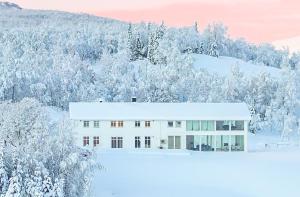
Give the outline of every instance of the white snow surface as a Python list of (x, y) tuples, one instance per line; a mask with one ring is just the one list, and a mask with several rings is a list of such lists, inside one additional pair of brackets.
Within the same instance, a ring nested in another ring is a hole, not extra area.
[[(94, 196), (113, 197), (176, 197), (190, 196), (229, 197), (263, 197), (270, 196), (274, 197), (295, 196), (300, 196), (299, 184), (300, 180), (300, 148), (271, 150), (263, 148), (258, 149), (253, 147), (248, 153), (203, 152), (175, 150), (98, 150), (98, 160), (103, 165), (104, 169), (96, 173), (95, 179), (92, 185)], [(262, 143), (266, 140), (271, 143), (277, 141), (279, 136), (271, 138), (269, 136), (257, 138), (257, 136), (250, 136), (249, 144), (255, 145)], [(260, 142), (256, 142), (258, 138)]]
[(79, 102), (75, 103), (70, 103), (70, 119), (77, 120), (251, 120), (250, 113), (246, 104), (244, 103), (134, 103), (116, 102), (112, 103), (100, 102)]
[(194, 61), (193, 64), (194, 68), (198, 69), (202, 69), (206, 70), (211, 73), (215, 73), (220, 75), (222, 76), (226, 76), (230, 74), (233, 66), (237, 65), (242, 73), (246, 76), (251, 77), (257, 76), (261, 73), (271, 74), (270, 75), (270, 76), (276, 78), (281, 76), (280, 69), (273, 67), (263, 65), (265, 64), (257, 65), (250, 62), (246, 62), (240, 59), (225, 56), (215, 57), (210, 56), (206, 55), (201, 55), (197, 54), (192, 56)]

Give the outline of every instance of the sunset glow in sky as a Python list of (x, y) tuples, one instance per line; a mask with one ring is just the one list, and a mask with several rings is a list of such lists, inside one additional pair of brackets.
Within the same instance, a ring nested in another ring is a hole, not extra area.
[(300, 0), (11, 0), (24, 8), (37, 9), (60, 10), (74, 12), (83, 12), (127, 21), (138, 22), (142, 21), (161, 22), (163, 19), (168, 26), (187, 26), (192, 25), (196, 20), (199, 24), (200, 30), (204, 28), (209, 23), (214, 22), (222, 22), (228, 27), (230, 36), (235, 38), (238, 37), (243, 37), (252, 42), (269, 42), (297, 36), (300, 36)]

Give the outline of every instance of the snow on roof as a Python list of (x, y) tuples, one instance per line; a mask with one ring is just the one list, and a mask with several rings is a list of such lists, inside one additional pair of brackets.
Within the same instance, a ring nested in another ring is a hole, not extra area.
[(69, 104), (70, 118), (74, 120), (250, 120), (250, 113), (246, 104), (244, 103), (136, 103), (114, 102), (110, 103), (102, 102), (78, 102)]

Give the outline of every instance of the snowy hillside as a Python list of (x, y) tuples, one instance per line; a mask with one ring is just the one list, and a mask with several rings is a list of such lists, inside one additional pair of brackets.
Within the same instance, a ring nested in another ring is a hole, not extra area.
[(20, 7), (16, 4), (8, 2), (0, 2), (0, 9), (1, 11), (6, 10), (19, 10), (23, 8)]
[(230, 74), (232, 66), (238, 66), (241, 72), (243, 72), (246, 76), (251, 77), (256, 76), (260, 73), (264, 72), (275, 78), (280, 77), (281, 73), (280, 72), (281, 70), (277, 68), (266, 66), (262, 65), (264, 64), (259, 65), (248, 62), (243, 61), (243, 60), (231, 57), (220, 56), (218, 58), (206, 55), (194, 55), (193, 58), (194, 61), (193, 66), (197, 69), (204, 69), (211, 73), (217, 73), (217, 74), (225, 76)]

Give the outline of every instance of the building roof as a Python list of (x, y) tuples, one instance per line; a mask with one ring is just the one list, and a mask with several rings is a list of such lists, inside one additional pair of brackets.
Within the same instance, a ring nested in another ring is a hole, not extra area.
[(250, 120), (250, 113), (246, 103), (137, 103), (113, 102), (109, 103), (105, 102), (77, 102), (69, 104), (70, 118), (74, 120)]

